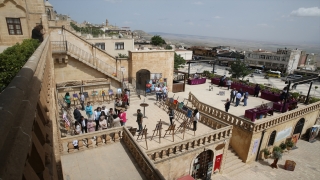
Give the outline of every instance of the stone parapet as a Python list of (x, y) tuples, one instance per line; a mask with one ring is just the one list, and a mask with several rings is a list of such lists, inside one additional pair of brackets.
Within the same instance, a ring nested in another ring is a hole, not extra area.
[(148, 154), (149, 158), (156, 162), (164, 161), (170, 159), (174, 158), (177, 156), (196, 150), (201, 149), (210, 145), (220, 143), (224, 141), (229, 141), (232, 135), (232, 126), (226, 126), (228, 127), (221, 128), (197, 137), (190, 139), (178, 142), (177, 143), (162, 147), (152, 150), (147, 151), (146, 153)]

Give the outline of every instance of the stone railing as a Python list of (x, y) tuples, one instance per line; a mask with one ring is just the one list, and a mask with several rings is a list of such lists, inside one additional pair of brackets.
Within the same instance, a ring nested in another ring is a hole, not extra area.
[(200, 112), (213, 117), (227, 123), (241, 128), (248, 131), (252, 132), (254, 128), (254, 123), (249, 121), (245, 119), (231, 114), (223, 111), (219, 109), (213, 107), (207, 104), (200, 102), (190, 91), (189, 95), (189, 99), (188, 99), (193, 105), (193, 106), (197, 108)]
[(232, 134), (232, 126), (227, 126), (202, 135), (194, 137), (194, 138), (178, 142), (174, 144), (166, 146), (152, 150), (147, 151), (146, 153), (148, 154), (149, 158), (155, 161), (164, 160), (171, 158), (175, 156), (195, 150), (211, 144), (212, 144), (231, 138)]
[(0, 163), (0, 179), (60, 179), (63, 177), (58, 172), (60, 167), (59, 160), (59, 152), (56, 151), (54, 142), (59, 141), (59, 136), (54, 136), (56, 128), (56, 121), (54, 90), (54, 81), (53, 66), (50, 37), (46, 36), (44, 40), (9, 84), (0, 95), (0, 111), (1, 115), (0, 126)]
[(280, 116), (274, 117), (270, 119), (262, 120), (260, 120), (254, 124), (254, 132), (260, 132), (264, 130), (282, 123), (304, 116), (304, 115), (315, 111), (319, 111), (320, 109), (320, 102), (318, 102), (308, 105), (305, 107), (292, 110), (285, 113), (280, 114)]
[[(99, 147), (101, 146), (110, 144), (114, 142), (119, 142), (122, 136), (123, 128), (124, 127), (118, 127), (114, 128), (105, 130), (82, 134), (64, 138), (61, 138), (61, 142), (64, 148), (63, 149), (61, 153), (69, 153), (81, 151), (87, 149)], [(78, 140), (78, 144), (79, 150), (73, 148), (73, 140)], [(95, 136), (95, 141), (94, 139)]]
[(123, 141), (135, 159), (139, 166), (142, 170), (144, 174), (148, 180), (165, 180), (165, 178), (163, 176), (155, 166), (151, 160), (149, 159), (147, 155), (141, 148), (134, 139), (132, 135), (129, 131), (129, 130), (125, 128), (123, 131)]
[[(297, 118), (297, 117), (301, 117), (306, 114), (320, 109), (320, 102), (318, 102), (314, 103), (302, 108), (300, 108), (283, 113), (278, 116), (270, 117), (269, 119), (256, 121), (255, 123), (251, 122), (247, 120), (233, 115), (225, 112), (223, 111), (201, 102), (190, 92), (189, 95), (189, 100), (198, 110), (204, 114), (215, 117), (216, 118), (224, 122), (241, 128), (245, 130), (247, 130), (251, 132), (260, 132), (264, 130), (277, 125)], [(299, 96), (299, 98), (303, 98), (305, 96)]]

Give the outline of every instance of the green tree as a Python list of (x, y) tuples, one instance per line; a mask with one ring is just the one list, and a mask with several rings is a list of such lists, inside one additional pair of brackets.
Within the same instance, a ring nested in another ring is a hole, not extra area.
[(0, 92), (8, 85), (24, 65), (34, 52), (40, 44), (38, 40), (32, 39), (25, 39), (21, 44), (17, 43), (17, 44), (8, 48), (1, 53), (0, 54)]
[(161, 36), (157, 35), (156, 35), (152, 37), (151, 40), (151, 44), (157, 46), (161, 46), (165, 44), (166, 44), (165, 40), (163, 40)]
[(172, 46), (168, 45), (164, 48), (167, 50), (172, 50)]
[(176, 70), (180, 67), (182, 67), (180, 66), (186, 63), (184, 59), (184, 58), (179, 55), (175, 53), (174, 56), (174, 69), (176, 69)]
[(239, 59), (238, 59), (232, 64), (231, 65), (230, 69), (228, 69), (229, 73), (232, 74), (233, 77), (238, 79), (241, 78), (242, 78), (242, 80), (248, 75), (254, 72), (253, 71), (253, 70), (248, 69), (244, 61), (243, 61)]

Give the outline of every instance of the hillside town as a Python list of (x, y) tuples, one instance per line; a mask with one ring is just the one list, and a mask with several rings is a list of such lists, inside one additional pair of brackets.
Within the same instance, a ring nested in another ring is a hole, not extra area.
[(107, 179), (180, 180), (219, 179), (223, 180), (266, 179), (315, 179), (320, 175), (318, 168), (320, 164), (319, 159), (320, 135), (320, 58), (319, 54), (296, 48), (278, 47), (272, 51), (258, 47), (246, 50), (231, 44), (224, 44), (216, 46), (181, 41), (147, 33), (142, 30), (133, 30), (128, 26), (121, 27), (110, 23), (110, 16), (101, 25), (84, 20), (81, 24), (68, 15), (60, 14), (49, 1), (29, 0), (25, 1), (11, 0), (0, 0), (0, 111), (2, 115), (0, 122), (0, 179), (23, 179), (27, 180), (46, 179), (58, 180), (63, 179)]

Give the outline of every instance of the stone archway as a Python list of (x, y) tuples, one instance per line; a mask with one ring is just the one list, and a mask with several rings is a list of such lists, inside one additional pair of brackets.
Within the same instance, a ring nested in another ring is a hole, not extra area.
[[(207, 150), (205, 151), (204, 151), (197, 156), (193, 162), (192, 170), (192, 174), (191, 174), (193, 178), (198, 179), (210, 179), (210, 177), (207, 177), (208, 170), (210, 170), (212, 171), (213, 160), (213, 156), (214, 154), (212, 150)], [(211, 172), (210, 175), (211, 177)]]
[(305, 120), (304, 118), (301, 118), (297, 123), (294, 130), (293, 134), (295, 134), (299, 133), (300, 134), (299, 137), (300, 139), (302, 131), (304, 126)]
[(146, 69), (140, 69), (140, 70), (136, 72), (136, 89), (138, 94), (141, 95), (141, 94), (145, 94), (146, 86), (147, 79), (148, 80), (150, 80), (150, 71)]

